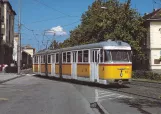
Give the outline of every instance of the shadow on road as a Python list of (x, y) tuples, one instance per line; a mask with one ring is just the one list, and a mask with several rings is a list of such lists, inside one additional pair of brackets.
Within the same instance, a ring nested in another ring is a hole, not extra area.
[[(152, 113), (151, 113), (145, 109), (154, 108), (158, 108), (158, 110), (161, 106), (161, 102), (159, 101), (147, 99), (139, 99), (141, 98), (133, 99), (129, 99), (123, 98), (125, 99), (115, 99), (114, 101), (120, 102), (121, 103), (125, 103), (129, 105), (131, 107), (135, 108), (143, 114), (154, 114)], [(155, 114), (161, 114), (161, 110), (157, 113)], [(157, 112), (157, 110), (154, 111)]]
[(42, 76), (38, 75), (34, 75), (35, 77), (51, 80), (58, 81), (70, 83), (75, 84), (84, 85), (92, 87), (97, 87), (106, 89), (109, 88), (116, 88), (114, 89), (118, 88), (116, 89), (123, 88), (129, 88), (129, 87), (125, 85), (121, 85), (115, 84), (106, 85), (95, 83), (82, 81), (70, 79), (64, 79), (53, 77)]

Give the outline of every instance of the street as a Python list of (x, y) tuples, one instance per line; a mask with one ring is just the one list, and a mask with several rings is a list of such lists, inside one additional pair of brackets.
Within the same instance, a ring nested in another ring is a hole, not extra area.
[(124, 93), (113, 91), (109, 88), (99, 87), (88, 84), (81, 82), (62, 81), (57, 79), (51, 78), (43, 78), (38, 76), (34, 76), (30, 74), (4, 83), (0, 84), (0, 114), (96, 114), (95, 110), (90, 107), (90, 103), (99, 102), (104, 108), (107, 112), (105, 113), (112, 114), (161, 114), (161, 103), (158, 101)]
[(71, 84), (60, 82), (50, 80), (46, 80), (30, 76), (26, 76), (26, 77), (19, 78), (0, 85), (0, 113), (3, 114), (93, 114), (92, 110), (89, 106), (89, 104), (85, 98), (74, 88), (72, 84)]

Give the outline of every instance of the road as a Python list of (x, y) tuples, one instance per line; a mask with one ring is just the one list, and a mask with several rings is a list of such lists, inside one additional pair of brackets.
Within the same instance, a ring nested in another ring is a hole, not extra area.
[(62, 81), (51, 78), (44, 78), (28, 75), (23, 77), (15, 79), (11, 81), (4, 83), (0, 85), (0, 114), (99, 114), (94, 109), (90, 107), (90, 103), (99, 102), (102, 107), (103, 107), (107, 114), (161, 114), (161, 102), (154, 99), (150, 99), (145, 97), (133, 95), (121, 92), (115, 90), (119, 89), (120, 90), (128, 88), (118, 88), (106, 86), (99, 86), (92, 84), (81, 82)]
[(91, 109), (89, 104), (88, 102), (72, 84), (50, 80), (43, 79), (31, 76), (27, 76), (16, 79), (0, 85), (0, 114), (94, 114), (93, 110)]

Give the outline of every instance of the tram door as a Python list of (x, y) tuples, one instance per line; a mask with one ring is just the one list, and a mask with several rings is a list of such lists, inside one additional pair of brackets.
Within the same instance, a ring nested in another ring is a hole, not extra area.
[(72, 54), (72, 77), (73, 79), (77, 79), (77, 51), (73, 51)]
[(92, 80), (96, 82), (99, 82), (99, 71), (98, 70), (99, 66), (98, 68), (99, 64), (99, 50), (92, 50), (92, 66), (91, 64), (92, 68), (92, 77), (93, 79)]
[(56, 56), (55, 54), (52, 54), (52, 66), (51, 75), (54, 76), (55, 76), (55, 68)]
[(41, 56), (38, 56), (38, 74), (41, 74)]

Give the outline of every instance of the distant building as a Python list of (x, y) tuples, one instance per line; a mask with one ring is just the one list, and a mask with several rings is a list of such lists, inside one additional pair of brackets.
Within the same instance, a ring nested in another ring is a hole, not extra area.
[[(21, 67), (25, 66), (24, 65), (29, 67), (30, 66), (31, 68), (32, 64), (32, 59), (33, 55), (35, 52), (35, 48), (33, 48), (29, 45), (25, 45), (27, 46), (21, 46)], [(19, 37), (18, 33), (15, 33), (14, 36), (14, 42), (13, 57), (14, 61), (18, 62), (17, 61), (17, 49), (18, 45), (17, 47), (18, 43)]]
[(17, 57), (18, 45), (18, 41), (19, 37), (18, 33), (15, 33), (14, 36), (14, 42), (13, 55), (13, 60), (17, 62)]
[(156, 9), (158, 10), (155, 10), (151, 13), (145, 15), (144, 18), (145, 20), (146, 18), (146, 20), (145, 24), (148, 29), (148, 32), (146, 42), (146, 47), (147, 53), (146, 53), (149, 58), (149, 69), (154, 70), (159, 70), (157, 69), (161, 70), (161, 9)]
[(33, 48), (29, 45), (25, 45), (27, 46), (23, 46), (22, 49), (25, 53), (26, 52), (31, 55), (32, 58), (33, 56), (33, 55), (35, 52), (35, 48)]
[(14, 18), (16, 14), (8, 0), (0, 0), (0, 21), (1, 19), (0, 27), (1, 25), (0, 34), (0, 64), (9, 64), (11, 63), (13, 59), (12, 58), (14, 43)]

